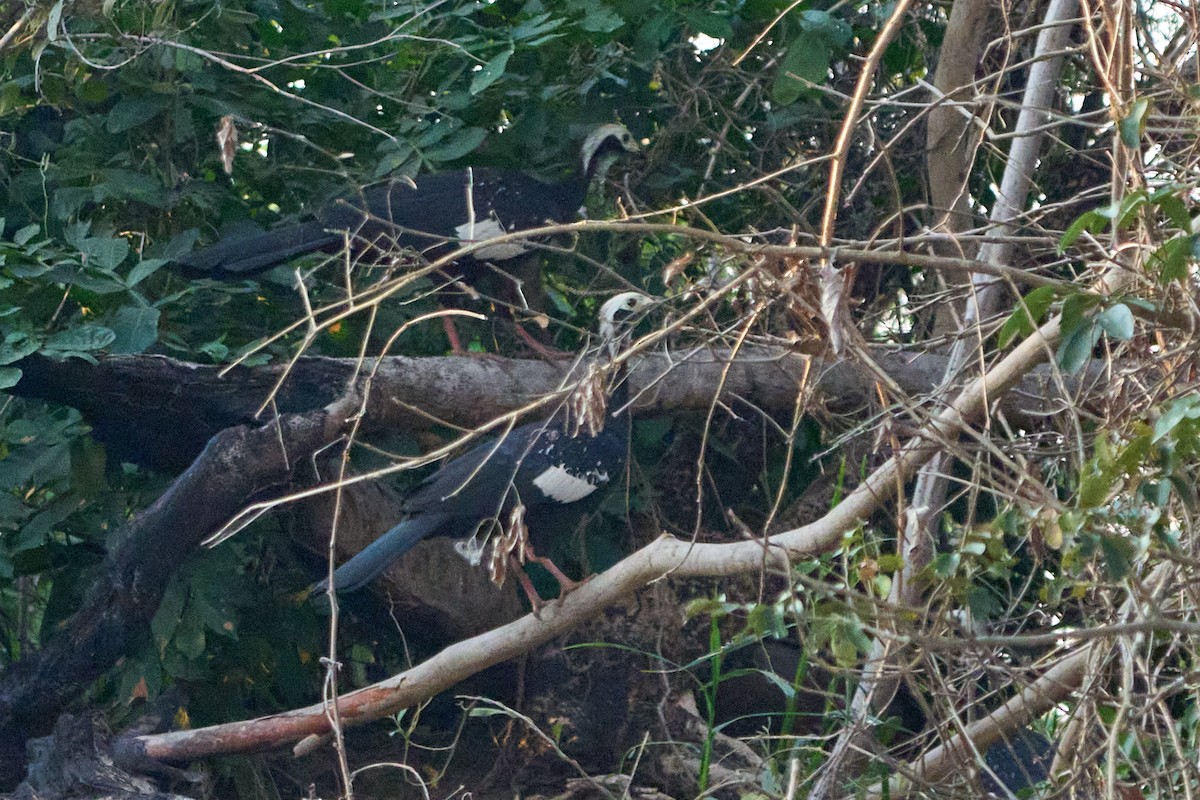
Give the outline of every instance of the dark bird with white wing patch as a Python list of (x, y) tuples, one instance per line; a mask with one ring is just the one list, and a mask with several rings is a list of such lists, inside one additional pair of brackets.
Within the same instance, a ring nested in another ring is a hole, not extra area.
[[(311, 219), (248, 236), (231, 236), (180, 259), (179, 264), (189, 274), (229, 280), (260, 272), (304, 254), (316, 252), (334, 253), (347, 245), (355, 256), (378, 262), (406, 249), (431, 260), (449, 254), (456, 245), (477, 243), (524, 230), (578, 219), (591, 184), (601, 180), (620, 154), (638, 151), (638, 143), (624, 126), (611, 123), (599, 126), (586, 137), (581, 148), (581, 163), (577, 172), (563, 182), (549, 183), (515, 170), (482, 167), (396, 179), (335, 200), (319, 208)], [(504, 267), (532, 251), (534, 243), (517, 239), (484, 246), (460, 257), (445, 272), (449, 277), (472, 284), (490, 272), (488, 264)], [(456, 336), (448, 329), (455, 352), (462, 350)]]
[[(536, 554), (528, 540), (528, 528), (536, 528), (540, 512), (572, 506), (582, 515), (588, 508), (581, 502), (618, 481), (624, 472), (629, 444), (627, 389), (622, 374), (612, 375), (611, 362), (631, 333), (632, 325), (655, 301), (637, 292), (625, 292), (610, 299), (600, 308), (600, 357), (590, 362), (587, 374), (563, 408), (546, 420), (523, 425), (482, 443), (450, 462), (424, 481), (402, 502), (403, 520), (335, 571), (332, 582), (337, 591), (350, 591), (364, 586), (420, 541), (433, 535), (460, 538), (459, 550), (477, 563), (482, 557), (483, 540), (490, 538), (493, 550), (491, 565), (493, 580), (502, 581), (510, 564), (536, 610), (542, 604), (520, 565), (530, 560), (542, 564), (558, 579), (564, 594), (576, 585), (549, 560)], [(603, 386), (609, 380), (616, 382), (605, 409)], [(313, 588), (327, 590), (327, 580)]]

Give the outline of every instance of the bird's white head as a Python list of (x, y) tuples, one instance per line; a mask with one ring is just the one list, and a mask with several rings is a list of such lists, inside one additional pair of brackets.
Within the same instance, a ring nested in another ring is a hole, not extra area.
[(630, 131), (620, 124), (610, 123), (597, 127), (585, 138), (581, 150), (583, 174), (591, 180), (601, 179), (616, 160), (622, 153), (639, 151), (639, 144)]
[(600, 320), (599, 331), (602, 340), (614, 354), (619, 347), (619, 340), (622, 334), (628, 332), (644, 311), (655, 304), (655, 299), (639, 292), (630, 291), (617, 294), (602, 305), (599, 314)]

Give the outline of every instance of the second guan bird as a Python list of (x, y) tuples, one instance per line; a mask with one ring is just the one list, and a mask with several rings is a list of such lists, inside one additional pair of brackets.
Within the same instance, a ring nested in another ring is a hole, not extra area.
[[(536, 536), (549, 510), (572, 508), (582, 517), (589, 507), (584, 501), (620, 479), (625, 467), (629, 438), (627, 391), (622, 374), (612, 375), (611, 362), (629, 337), (634, 323), (654, 301), (638, 292), (626, 292), (609, 299), (600, 309), (600, 355), (590, 363), (589, 378), (616, 383), (602, 412), (596, 415), (593, 402), (604, 395), (588, 391), (595, 383), (576, 392), (583, 402), (570, 402), (548, 419), (517, 427), (497, 438), (489, 439), (442, 467), (412, 491), (402, 503), (403, 520), (333, 572), (333, 583), (337, 591), (352, 591), (365, 585), (422, 540), (434, 536), (455, 537), (478, 545), (459, 549), (469, 556), (480, 557), (479, 531), (492, 532), (492, 577), (501, 579), (510, 564), (536, 610), (541, 604), (522, 568), (513, 562), (515, 552), (543, 565), (558, 579), (565, 594), (575, 585), (548, 559), (536, 554), (524, 533)], [(326, 591), (329, 583), (321, 581), (313, 591)], [(556, 527), (565, 526), (566, 520), (555, 514)]]
[[(316, 252), (335, 252), (348, 245), (352, 252), (372, 262), (399, 250), (412, 250), (430, 260), (445, 255), (460, 244), (479, 243), (515, 232), (577, 219), (592, 183), (601, 180), (620, 154), (639, 150), (633, 135), (622, 125), (610, 123), (595, 128), (582, 143), (579, 170), (562, 182), (546, 182), (516, 170), (482, 167), (396, 179), (344, 196), (319, 208), (309, 219), (250, 235), (230, 236), (181, 258), (178, 263), (188, 274), (231, 280), (271, 268), (298, 256)], [(485, 274), (487, 262), (500, 266), (526, 255), (534, 246), (527, 241), (515, 240), (483, 246), (458, 259), (447, 274), (471, 284)]]

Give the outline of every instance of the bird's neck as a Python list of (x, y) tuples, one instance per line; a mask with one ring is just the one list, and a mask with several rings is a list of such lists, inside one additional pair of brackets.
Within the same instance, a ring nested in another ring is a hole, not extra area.
[(622, 410), (629, 401), (628, 372), (623, 364), (613, 371), (607, 406), (610, 417), (615, 412)]
[(585, 186), (604, 180), (612, 166), (616, 163), (619, 157), (618, 153), (608, 149), (603, 149), (593, 155), (589, 162), (584, 164), (581, 173), (581, 178)]
[(578, 173), (569, 181), (570, 190), (578, 196), (578, 205), (582, 206), (587, 196), (588, 191), (593, 184), (603, 181), (609, 171), (619, 158), (619, 153), (605, 145), (584, 160)]

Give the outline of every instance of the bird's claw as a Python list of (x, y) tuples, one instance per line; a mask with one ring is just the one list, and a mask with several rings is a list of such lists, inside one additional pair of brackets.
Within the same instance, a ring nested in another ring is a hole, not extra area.
[(551, 602), (561, 602), (565, 597), (590, 581), (594, 576), (590, 575), (578, 581), (571, 579), (548, 557), (540, 556), (527, 550), (526, 555), (527, 560), (541, 565), (556, 579), (560, 587), (560, 593), (556, 601), (545, 601), (537, 593), (525, 571), (514, 557), (512, 565), (520, 584), (530, 603), (532, 612), (536, 619), (541, 619), (541, 611)]

